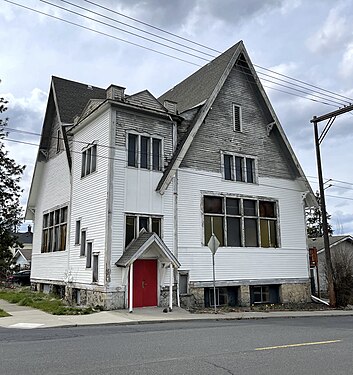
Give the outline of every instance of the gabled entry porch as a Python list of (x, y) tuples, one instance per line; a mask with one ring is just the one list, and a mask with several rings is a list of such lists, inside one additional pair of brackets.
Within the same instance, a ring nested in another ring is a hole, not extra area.
[(174, 255), (157, 234), (148, 232), (144, 228), (139, 232), (139, 237), (134, 240), (115, 264), (119, 267), (124, 267), (128, 276), (128, 303), (129, 311), (132, 312), (135, 307), (158, 306), (159, 287), (162, 277), (163, 279), (168, 268), (169, 272), (169, 309), (172, 309), (173, 274), (174, 269), (180, 268), (180, 264)]

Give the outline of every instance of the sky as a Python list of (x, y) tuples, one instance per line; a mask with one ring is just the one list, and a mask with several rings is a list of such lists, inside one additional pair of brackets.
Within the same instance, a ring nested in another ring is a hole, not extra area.
[[(147, 89), (157, 97), (191, 74), (210, 59), (239, 41), (243, 40), (277, 115), (314, 191), (318, 189), (317, 171), (311, 119), (335, 110), (350, 102), (345, 98), (353, 98), (353, 2), (349, 0), (190, 0), (97, 0), (93, 1), (77, 0), (63, 1), (13, 0), (18, 4), (35, 9), (36, 12), (0, 0), (0, 39), (2, 43), (0, 51), (0, 96), (8, 98), (9, 139), (36, 144), (40, 143), (38, 135), (29, 135), (22, 131), (40, 134), (52, 75), (104, 88), (113, 83), (125, 87), (128, 95)], [(337, 117), (321, 146), (327, 208), (335, 234), (353, 234), (353, 123), (353, 111)], [(21, 202), (25, 208), (38, 148), (32, 145), (7, 141), (6, 148), (16, 161), (27, 166), (21, 183), (24, 190)], [(300, 86), (289, 85), (286, 77), (272, 74), (263, 67), (326, 90), (320, 91), (312, 86), (303, 88), (299, 81), (290, 81)], [(154, 39), (176, 49), (171, 49), (142, 38)], [(184, 39), (178, 39), (155, 28), (179, 35)], [(154, 25), (154, 29), (130, 19), (137, 19), (147, 24)], [(83, 14), (85, 17), (70, 13), (59, 7)], [(308, 94), (308, 89), (316, 89), (315, 97)], [(119, 29), (144, 36), (139, 38)], [(95, 21), (112, 24), (113, 28)], [(73, 23), (64, 22), (53, 17), (58, 17)], [(150, 33), (158, 35), (166, 39), (158, 39)], [(208, 51), (200, 44), (214, 49)], [(143, 33), (135, 28), (143, 29), (149, 33)], [(180, 44), (171, 44), (166, 38)], [(193, 45), (185, 39), (199, 43)], [(109, 10), (131, 17), (127, 18)], [(110, 18), (100, 17), (97, 12)], [(38, 12), (48, 13), (52, 18)], [(135, 44), (128, 44), (119, 38)], [(146, 48), (157, 50), (159, 54)], [(87, 29), (96, 29), (98, 33)]]

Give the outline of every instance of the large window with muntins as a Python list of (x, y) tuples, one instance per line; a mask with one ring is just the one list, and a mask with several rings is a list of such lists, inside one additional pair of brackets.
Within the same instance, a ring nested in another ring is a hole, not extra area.
[(278, 247), (277, 232), (278, 232), (277, 205), (275, 201), (255, 199), (250, 199), (239, 197), (217, 196), (203, 196), (203, 203), (204, 227), (204, 245), (207, 245), (213, 232), (219, 241), (221, 246), (234, 247)]
[(42, 245), (41, 250), (42, 253), (53, 252), (58, 251), (62, 251), (66, 249), (67, 229), (67, 224), (68, 208), (69, 207), (66, 206), (53, 210), (43, 215)]

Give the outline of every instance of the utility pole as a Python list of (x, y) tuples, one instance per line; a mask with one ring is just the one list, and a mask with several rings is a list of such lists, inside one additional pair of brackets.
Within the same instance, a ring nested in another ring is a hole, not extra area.
[[(340, 109), (318, 117), (314, 116), (310, 122), (314, 124), (314, 134), (316, 153), (319, 184), (321, 213), (322, 217), (323, 233), (327, 274), (329, 303), (331, 307), (336, 307), (336, 298), (334, 289), (333, 278), (331, 254), (330, 250), (326, 209), (325, 197), (321, 158), (320, 145), (331, 127), (337, 116), (350, 111), (353, 110), (353, 104)], [(319, 137), (318, 128), (318, 123), (327, 120), (328, 121)]]

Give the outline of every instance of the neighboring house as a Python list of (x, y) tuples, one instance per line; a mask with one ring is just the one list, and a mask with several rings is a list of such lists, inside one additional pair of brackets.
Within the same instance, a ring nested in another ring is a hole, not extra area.
[(212, 256), (207, 244), (213, 232), (219, 240), (220, 246), (216, 254), (216, 303), (229, 305), (257, 303), (296, 302), (309, 300), (310, 290), (304, 208), (316, 205), (316, 200), (260, 82), (243, 44), (240, 42), (157, 99), (147, 90), (127, 96), (122, 86), (110, 85), (107, 90), (55, 77), (52, 80), (39, 150), (25, 218), (35, 221), (31, 281), (41, 290), (60, 289), (77, 303), (119, 308), (176, 304), (209, 306), (213, 304), (212, 273)]
[(15, 233), (18, 241), (22, 246), (22, 247), (17, 246), (11, 249), (12, 253), (13, 253), (15, 262), (16, 262), (14, 266), (16, 266), (20, 269), (29, 269), (31, 266), (32, 247), (33, 237), (32, 229), (29, 224), (27, 232), (19, 232)]
[[(331, 258), (334, 266), (335, 258), (340, 257), (344, 259), (351, 259), (352, 265), (353, 266), (353, 237), (350, 235), (342, 235), (338, 236), (330, 236), (329, 239)], [(325, 250), (324, 245), (324, 240), (322, 236), (317, 238), (308, 238), (308, 245), (309, 249), (314, 247), (317, 249), (318, 267), (319, 283), (320, 291), (327, 294), (327, 283), (325, 270), (326, 260)], [(317, 290), (317, 282), (316, 269), (312, 271), (312, 275), (315, 281), (315, 286)], [(353, 274), (353, 268), (352, 269)]]

